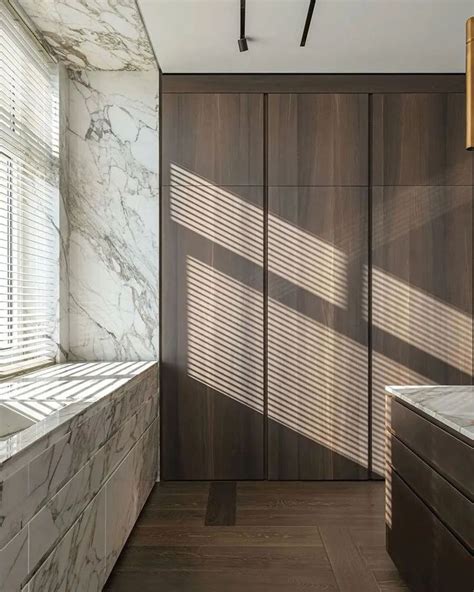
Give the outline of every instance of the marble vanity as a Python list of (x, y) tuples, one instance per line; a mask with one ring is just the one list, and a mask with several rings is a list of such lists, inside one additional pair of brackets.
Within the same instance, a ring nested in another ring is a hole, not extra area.
[(156, 362), (107, 363), (59, 364), (0, 383), (0, 588), (1, 592), (97, 591), (101, 590), (157, 478), (158, 464), (158, 366)]
[(388, 468), (386, 486), (387, 549), (412, 592), (473, 592), (474, 583), (474, 386), (427, 386), (423, 387), (387, 387), (389, 398), (387, 404), (387, 436)]

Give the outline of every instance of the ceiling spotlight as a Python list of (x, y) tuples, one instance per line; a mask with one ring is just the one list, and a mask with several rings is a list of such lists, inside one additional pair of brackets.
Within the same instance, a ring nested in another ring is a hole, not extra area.
[(246, 5), (246, 0), (240, 0), (240, 37), (238, 41), (239, 51), (243, 52), (248, 50), (248, 45), (247, 40), (245, 34), (245, 27)]
[(245, 37), (238, 39), (238, 44), (240, 52), (243, 52), (248, 50), (248, 45), (247, 40)]

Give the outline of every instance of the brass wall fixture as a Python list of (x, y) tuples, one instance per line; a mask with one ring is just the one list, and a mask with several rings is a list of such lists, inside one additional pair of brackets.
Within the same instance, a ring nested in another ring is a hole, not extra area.
[(474, 150), (474, 17), (470, 17), (466, 23), (466, 150)]

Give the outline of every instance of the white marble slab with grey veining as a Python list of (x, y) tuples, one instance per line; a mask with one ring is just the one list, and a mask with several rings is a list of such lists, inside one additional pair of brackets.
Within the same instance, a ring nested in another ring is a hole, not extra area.
[(77, 69), (108, 70), (147, 70), (156, 68), (156, 61), (150, 44), (135, 0), (19, 0), (21, 6), (42, 34), (48, 44), (57, 56), (68, 68)]
[(158, 358), (159, 309), (158, 304), (159, 203), (158, 188), (158, 77), (155, 71), (143, 72), (87, 72), (71, 74), (69, 93), (69, 128), (68, 132), (69, 170), (68, 216), (69, 222), (68, 259), (69, 281), (69, 360), (149, 360)]
[[(50, 447), (73, 428), (85, 422), (88, 417), (96, 414), (110, 403), (109, 396), (120, 401), (127, 389), (133, 388), (133, 380), (140, 380), (143, 373), (157, 366), (156, 361), (138, 362), (71, 363), (56, 365), (0, 382), (0, 414), (3, 407), (12, 410), (17, 410), (19, 414), (28, 415), (33, 425), (0, 440), (0, 465), (1, 475), (5, 477), (16, 470), (18, 463), (24, 464), (28, 459), (24, 459), (23, 452), (31, 452), (32, 457), (37, 456), (44, 450)], [(121, 418), (105, 417), (109, 423), (119, 422)], [(132, 402), (138, 405), (138, 398)]]
[(387, 386), (385, 391), (402, 400), (409, 405), (421, 411), (470, 439), (474, 441), (474, 386), (468, 385), (464, 386)]
[[(18, 440), (17, 452), (0, 462), (0, 589), (7, 591), (18, 590), (27, 581), (30, 590), (54, 589), (68, 591), (74, 588), (79, 580), (87, 582), (87, 589), (100, 591), (105, 579), (105, 509), (99, 499), (104, 500), (106, 483), (153, 424), (157, 426), (158, 400), (158, 368), (155, 362), (127, 362), (123, 363), (79, 363), (55, 365), (0, 383), (0, 405), (31, 405), (24, 409), (43, 410), (46, 403), (59, 402), (64, 407), (37, 421), (35, 425), (47, 424), (47, 428), (36, 430), (35, 435), (28, 438), (26, 448), (22, 448), (21, 433), (6, 439)], [(156, 478), (157, 465), (158, 433), (156, 427), (147, 445), (134, 454), (132, 463), (139, 468), (143, 462), (148, 468), (142, 484), (137, 486), (146, 498)], [(124, 542), (121, 529), (110, 543), (117, 550)], [(67, 412), (61, 423), (50, 422), (52, 416)], [(129, 488), (134, 499), (133, 486), (127, 479), (124, 484)], [(137, 518), (133, 512), (127, 524)]]

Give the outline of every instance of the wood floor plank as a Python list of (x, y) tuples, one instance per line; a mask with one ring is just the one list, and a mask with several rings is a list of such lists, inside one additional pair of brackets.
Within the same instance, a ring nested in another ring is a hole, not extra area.
[(127, 546), (116, 565), (116, 571), (142, 571), (146, 573), (165, 570), (202, 571), (210, 571), (221, 572), (227, 570), (240, 570), (247, 571), (272, 569), (276, 567), (294, 574), (303, 573), (310, 573), (316, 568), (331, 568), (324, 547), (301, 547), (297, 546), (289, 547), (228, 546), (205, 547), (195, 546), (188, 547), (182, 546), (174, 547), (168, 546), (143, 547)]
[(322, 541), (318, 529), (314, 527), (303, 526), (290, 528), (272, 527), (236, 526), (232, 529), (226, 526), (209, 528), (205, 526), (177, 526), (165, 527), (143, 526), (137, 525), (127, 543), (128, 546), (189, 546), (196, 545), (201, 547), (206, 546), (262, 546), (266, 547), (281, 546), (285, 547), (298, 546), (322, 546)]
[(240, 482), (236, 484), (193, 482), (168, 482), (157, 484), (138, 521), (103, 592), (157, 592), (269, 592), (408, 592), (385, 549), (384, 488), (382, 483), (323, 482)]
[(299, 526), (332, 527), (330, 526), (362, 528), (361, 527), (378, 528), (383, 517), (383, 514), (375, 515), (367, 513), (345, 512), (330, 512), (323, 509), (316, 511), (307, 511), (301, 510), (293, 511), (277, 510), (279, 509), (262, 511), (257, 509), (248, 510), (238, 508), (236, 523), (240, 526), (250, 525), (261, 526), (272, 526), (285, 527)]
[(328, 555), (340, 592), (380, 592), (375, 578), (366, 566), (353, 541), (347, 528), (328, 527), (324, 527), (320, 529), (322, 539)]
[(210, 487), (205, 520), (205, 525), (210, 526), (230, 526), (235, 525), (236, 511), (236, 482), (212, 482)]
[(189, 495), (191, 494), (200, 493), (208, 494), (210, 483), (209, 481), (163, 481), (156, 484), (154, 491), (161, 492)]
[(146, 505), (140, 516), (140, 524), (146, 524), (149, 526), (166, 526), (203, 525), (205, 520), (206, 508), (177, 510), (161, 510), (158, 506), (152, 507)]
[(311, 574), (299, 574), (289, 573), (284, 570), (254, 570), (250, 571), (236, 570), (225, 572), (218, 572), (160, 571), (148, 574), (141, 572), (114, 572), (105, 587), (103, 592), (129, 592), (137, 590), (141, 592), (238, 592), (246, 591), (252, 592), (339, 592), (331, 568), (326, 568), (315, 569)]

